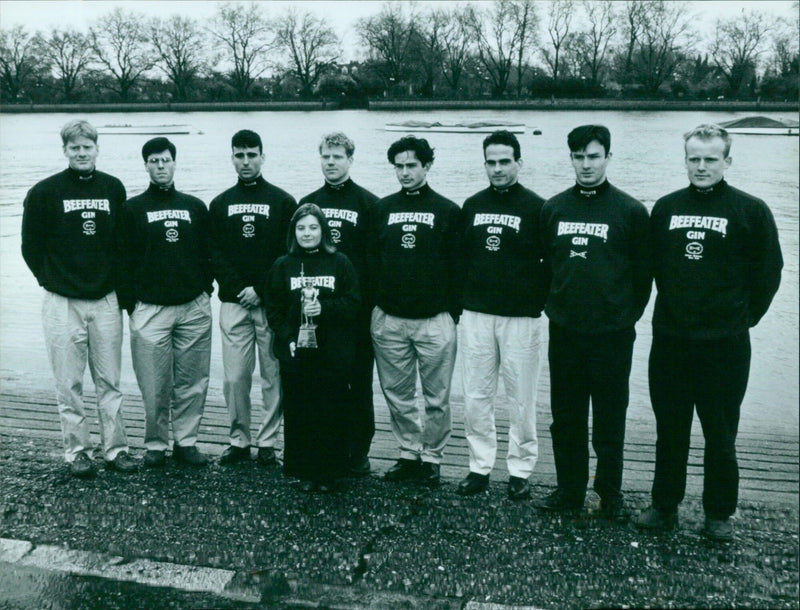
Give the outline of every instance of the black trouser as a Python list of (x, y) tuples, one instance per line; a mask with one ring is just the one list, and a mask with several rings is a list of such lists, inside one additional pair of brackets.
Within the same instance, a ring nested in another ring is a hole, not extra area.
[(352, 371), (349, 381), (348, 410), (349, 416), (347, 436), (348, 450), (351, 461), (356, 462), (368, 456), (375, 429), (373, 395), (374, 355), (372, 340), (370, 332), (371, 312), (362, 310), (358, 315), (354, 330), (355, 351)]
[(707, 518), (726, 519), (736, 511), (739, 475), (735, 447), (741, 405), (748, 381), (751, 351), (749, 333), (745, 332), (738, 335), (716, 340), (699, 340), (674, 337), (654, 332), (649, 361), (649, 377), (650, 395), (657, 424), (656, 465), (652, 493), (654, 507), (673, 512), (684, 497), (692, 421), (695, 407), (702, 427), (705, 440), (703, 505)]
[(549, 355), (551, 381), (551, 409), (553, 420), (551, 431), (557, 478), (559, 488), (577, 500), (584, 499), (589, 476), (588, 423), (590, 398), (592, 409), (592, 446), (597, 457), (597, 471), (593, 487), (604, 501), (612, 501), (621, 497), (624, 439), (627, 407), (629, 400), (629, 379), (635, 331), (633, 327), (616, 332), (597, 334), (576, 333), (550, 322)]

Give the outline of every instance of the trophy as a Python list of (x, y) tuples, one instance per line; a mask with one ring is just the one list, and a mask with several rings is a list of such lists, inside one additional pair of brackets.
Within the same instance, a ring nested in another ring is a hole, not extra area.
[(303, 278), (303, 286), (301, 290), (301, 321), (296, 348), (309, 348), (314, 349), (318, 348), (315, 330), (317, 325), (313, 323), (313, 317), (305, 314), (305, 303), (312, 303), (316, 300), (319, 293), (318, 289), (314, 287), (311, 278)]

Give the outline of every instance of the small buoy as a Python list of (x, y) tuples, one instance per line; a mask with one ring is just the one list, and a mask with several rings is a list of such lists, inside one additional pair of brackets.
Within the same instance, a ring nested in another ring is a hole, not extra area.
[(537, 128), (534, 128), (532, 134), (535, 135), (542, 135), (542, 133), (541, 129)]

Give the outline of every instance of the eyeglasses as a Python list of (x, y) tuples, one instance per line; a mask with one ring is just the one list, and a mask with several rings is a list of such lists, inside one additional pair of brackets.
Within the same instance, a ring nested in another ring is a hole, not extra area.
[(150, 158), (147, 160), (147, 164), (155, 166), (162, 164), (167, 165), (173, 162), (173, 158), (167, 158), (164, 157), (160, 158)]

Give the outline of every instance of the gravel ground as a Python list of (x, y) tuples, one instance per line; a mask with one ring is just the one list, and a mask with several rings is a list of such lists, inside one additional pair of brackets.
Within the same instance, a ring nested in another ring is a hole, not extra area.
[[(0, 536), (122, 556), (238, 570), (245, 585), (260, 587), (264, 599), (279, 600), (291, 590), (313, 591), (313, 586), (326, 585), (350, 591), (363, 600), (382, 595), (409, 595), (431, 607), (458, 607), (469, 601), (556, 608), (615, 607), (798, 608), (798, 506), (742, 503), (736, 517), (736, 541), (730, 544), (711, 543), (699, 535), (703, 517), (699, 498), (690, 497), (682, 504), (680, 529), (672, 534), (652, 535), (639, 532), (631, 524), (611, 524), (595, 517), (596, 497), (589, 499), (589, 509), (578, 515), (541, 515), (528, 502), (512, 503), (505, 496), (505, 484), (493, 483), (488, 493), (467, 499), (455, 496), (456, 481), (445, 481), (438, 490), (426, 490), (410, 484), (388, 484), (375, 477), (348, 481), (346, 490), (328, 495), (301, 495), (279, 471), (262, 469), (254, 463), (225, 468), (217, 465), (197, 470), (169, 464), (166, 469), (125, 475), (101, 469), (97, 479), (84, 481), (71, 478), (52, 441), (0, 436)], [(649, 503), (646, 494), (630, 494), (625, 500), (632, 514)], [(552, 489), (534, 485), (534, 496), (543, 496)]]

